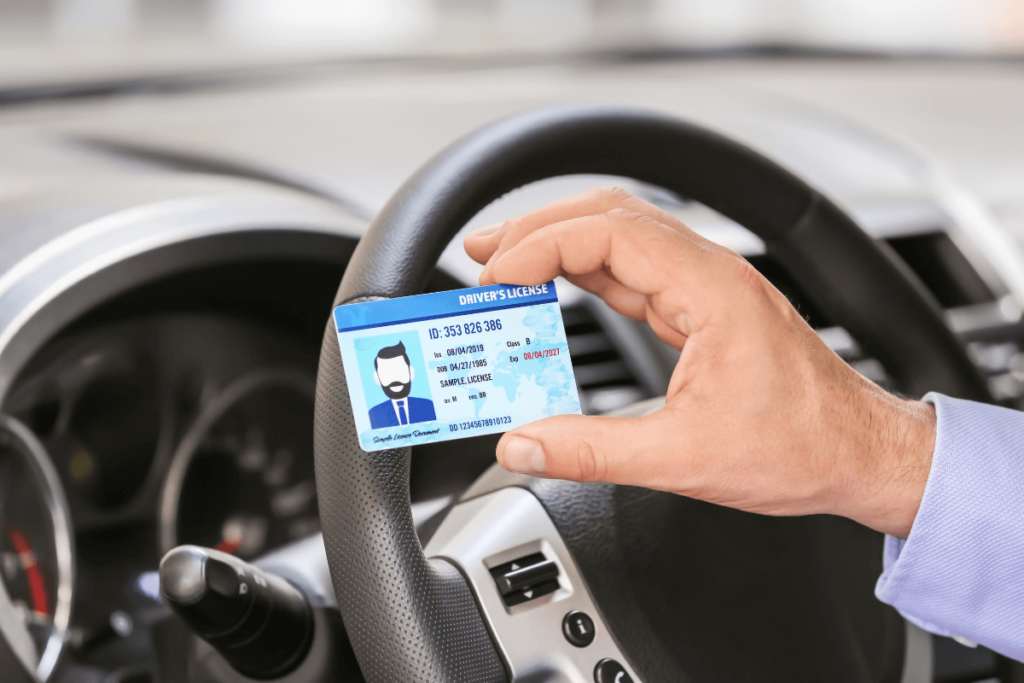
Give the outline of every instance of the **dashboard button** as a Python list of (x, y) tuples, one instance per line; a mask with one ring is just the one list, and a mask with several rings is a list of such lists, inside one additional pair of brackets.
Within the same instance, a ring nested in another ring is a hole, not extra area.
[(491, 568), (490, 572), (507, 607), (511, 607), (555, 592), (559, 586), (558, 578), (559, 570), (556, 563), (548, 559), (541, 553), (534, 553)]
[(534, 564), (509, 571), (497, 579), (499, 590), (503, 596), (543, 583), (557, 579), (559, 572), (557, 565), (553, 561), (545, 560)]
[(562, 627), (563, 633), (566, 639), (573, 645), (577, 647), (585, 647), (593, 642), (595, 634), (595, 628), (594, 623), (590, 617), (584, 613), (579, 611), (571, 611), (563, 617)]
[(633, 683), (633, 679), (621, 664), (612, 659), (602, 659), (595, 668), (594, 675), (595, 683)]

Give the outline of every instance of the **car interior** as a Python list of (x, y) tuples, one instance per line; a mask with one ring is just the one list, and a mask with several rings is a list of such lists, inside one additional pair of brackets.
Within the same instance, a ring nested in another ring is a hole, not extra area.
[[(783, 293), (833, 351), (865, 377), (894, 392), (918, 397), (930, 390), (1024, 410), (1024, 73), (1020, 47), (946, 48), (765, 41), (690, 45), (623, 29), (626, 15), (660, 21), (669, 3), (560, 3), (589, 17), (588, 42), (466, 46), (435, 27), (439, 48), (402, 47), (410, 34), (381, 29), (383, 47), (354, 52), (215, 50), (129, 46), (99, 54), (98, 42), (15, 41), (3, 49), (34, 62), (0, 68), (0, 681), (107, 683), (382, 681), (888, 681), (903, 683), (1020, 683), (1024, 665), (968, 641), (931, 635), (873, 597), (882, 557), (882, 535), (839, 517), (773, 518), (630, 487), (541, 480), (507, 473), (494, 463), (498, 434), (368, 453), (360, 449), (330, 311), (339, 304), (477, 286), (480, 267), (461, 250), (464, 234), (594, 187), (616, 185), (665, 210), (702, 235), (741, 254)], [(587, 292), (559, 279), (558, 295), (583, 414), (642, 415), (661, 407), (679, 353)], [(542, 4), (388, 3), (395, 13), (371, 26), (407, 26), (428, 5), (435, 25), (494, 38), (495, 26), (533, 26), (574, 18)], [(311, 1), (303, 22), (268, 0), (260, 27), (220, 2), (218, 12), (257, 34), (278, 22), (294, 35), (343, 35), (352, 20)], [(93, 15), (53, 9), (46, 16), (0, 2), (6, 35)], [(163, 11), (194, 31), (213, 11), (139, 0), (135, 31)], [(566, 628), (569, 619), (585, 619), (592, 636), (581, 645)], [(599, 42), (605, 31), (632, 39)]]

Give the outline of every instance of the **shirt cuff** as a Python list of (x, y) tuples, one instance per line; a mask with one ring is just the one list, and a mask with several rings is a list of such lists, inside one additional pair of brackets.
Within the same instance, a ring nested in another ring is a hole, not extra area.
[(923, 399), (935, 405), (937, 418), (936, 448), (921, 504), (907, 540), (885, 537), (883, 571), (876, 585), (876, 597), (897, 609), (907, 620), (937, 635), (957, 637), (986, 645), (990, 649), (1017, 659), (1024, 658), (1024, 456), (1024, 413), (931, 393)]
[(939, 625), (917, 617), (905, 611), (895, 604), (900, 592), (901, 584), (908, 579), (912, 580), (914, 568), (910, 560), (899, 563), (901, 552), (907, 540), (886, 535), (884, 539), (883, 560), (883, 571), (876, 584), (876, 595), (881, 601), (894, 606), (904, 618), (919, 627), (936, 635), (948, 637), (957, 637), (951, 631)]

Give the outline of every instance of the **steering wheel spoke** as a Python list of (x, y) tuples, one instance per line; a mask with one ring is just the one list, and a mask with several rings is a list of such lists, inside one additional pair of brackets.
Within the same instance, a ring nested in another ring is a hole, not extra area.
[[(640, 680), (617, 645), (564, 541), (539, 500), (525, 489), (513, 485), (457, 504), (435, 533), (425, 551), (428, 557), (442, 558), (458, 566), (472, 588), (483, 615), (514, 680), (549, 679), (591, 683), (596, 666), (606, 658), (620, 663), (627, 675), (619, 681)], [(532, 567), (553, 564), (556, 573), (549, 571), (506, 592), (505, 576), (529, 572)]]

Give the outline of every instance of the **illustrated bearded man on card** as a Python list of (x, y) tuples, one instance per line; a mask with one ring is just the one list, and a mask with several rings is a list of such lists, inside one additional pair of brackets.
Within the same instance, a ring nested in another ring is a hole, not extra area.
[(374, 378), (388, 399), (370, 409), (369, 414), (372, 429), (377, 429), (433, 421), (437, 419), (432, 400), (409, 396), (415, 374), (403, 343), (399, 341), (396, 345), (385, 347), (379, 350), (374, 361)]

